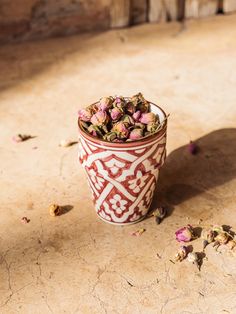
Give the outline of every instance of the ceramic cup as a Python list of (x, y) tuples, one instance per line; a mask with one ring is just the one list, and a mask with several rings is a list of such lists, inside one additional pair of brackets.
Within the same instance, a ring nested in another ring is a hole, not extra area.
[(88, 182), (91, 190), (96, 212), (101, 219), (106, 222), (118, 225), (125, 225), (138, 222), (146, 216), (152, 201), (154, 192), (158, 179), (159, 171), (165, 160), (166, 154), (166, 136), (167, 122), (165, 112), (155, 104), (151, 103), (151, 111), (160, 116), (160, 122), (164, 121), (161, 129), (156, 133), (149, 137), (131, 142), (121, 143), (116, 143), (108, 142), (92, 136), (84, 131), (79, 125), (79, 159), (87, 175)]

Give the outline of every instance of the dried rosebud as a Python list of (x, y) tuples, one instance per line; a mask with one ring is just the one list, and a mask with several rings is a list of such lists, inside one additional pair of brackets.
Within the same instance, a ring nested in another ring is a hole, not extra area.
[(231, 250), (233, 250), (236, 245), (236, 241), (234, 240), (229, 240), (227, 244), (228, 248)]
[(157, 123), (150, 123), (148, 124), (147, 125), (147, 131), (151, 133), (152, 133), (156, 132), (159, 127), (159, 124)]
[(157, 121), (157, 117), (153, 112), (150, 112), (146, 113), (142, 113), (142, 114), (139, 120), (140, 122), (145, 124), (154, 123)]
[(131, 113), (131, 115), (135, 113), (135, 107), (133, 103), (129, 101), (128, 101), (126, 105), (126, 110), (130, 115)]
[(130, 116), (126, 114), (126, 115), (123, 116), (121, 120), (123, 122), (129, 126), (131, 126), (135, 124), (135, 123), (134, 119)]
[(175, 232), (176, 238), (177, 241), (180, 242), (188, 242), (192, 240), (194, 236), (192, 227), (193, 226), (189, 225), (188, 226), (181, 228)]
[(113, 102), (113, 106), (116, 107), (123, 109), (125, 108), (125, 103), (126, 105), (124, 97), (120, 96), (118, 96), (120, 97), (116, 96), (114, 101)]
[(139, 111), (134, 112), (132, 116), (133, 117), (135, 121), (139, 121), (139, 120), (141, 116), (141, 111), (137, 110)]
[(103, 135), (103, 134), (99, 128), (99, 127), (94, 125), (90, 125), (88, 128), (88, 132), (92, 135), (96, 137), (98, 136), (102, 137)]
[(163, 219), (166, 215), (166, 209), (164, 207), (160, 207), (158, 208), (154, 211), (152, 215), (155, 217), (157, 225), (158, 224), (160, 224)]
[(129, 129), (127, 127), (124, 122), (116, 122), (118, 123), (114, 124), (111, 131), (116, 133), (118, 138), (121, 139), (128, 138), (129, 133)]
[(116, 133), (114, 132), (110, 132), (106, 133), (103, 137), (103, 139), (110, 142), (114, 142), (114, 141), (116, 138)]
[(140, 229), (139, 229), (131, 233), (132, 236), (139, 236), (143, 234), (146, 230), (147, 229), (142, 228)]
[(104, 111), (99, 111), (93, 115), (91, 119), (91, 123), (94, 125), (99, 126), (105, 125), (109, 122), (109, 118), (106, 112)]
[(78, 115), (79, 119), (86, 122), (90, 122), (90, 121), (92, 117), (92, 111), (89, 109), (82, 109), (78, 111)]
[(187, 258), (188, 261), (196, 265), (200, 271), (199, 259), (197, 253), (193, 252), (189, 252), (191, 253), (188, 253)]
[(114, 107), (110, 112), (111, 119), (114, 121), (116, 121), (120, 119), (122, 117), (123, 113), (122, 109), (118, 108), (119, 107)]
[(113, 104), (114, 99), (112, 99), (114, 98), (110, 96), (108, 97), (102, 97), (99, 102), (98, 109), (102, 111), (105, 111), (111, 108)]
[(143, 130), (139, 128), (135, 129), (134, 129), (130, 132), (129, 137), (129, 139), (133, 140), (137, 140), (143, 137)]
[(146, 101), (142, 94), (142, 93), (139, 92), (138, 94), (134, 95), (130, 98), (130, 101), (134, 104), (135, 108), (139, 103), (144, 102)]
[(204, 238), (203, 245), (203, 250), (205, 249), (208, 244), (213, 242), (214, 241), (214, 237), (215, 235), (213, 230), (211, 229), (204, 229), (206, 230), (202, 230), (201, 237), (203, 240)]
[(191, 140), (188, 146), (188, 150), (190, 154), (194, 155), (198, 152), (198, 148), (196, 144), (192, 141)]
[(48, 209), (49, 210), (49, 214), (52, 216), (58, 216), (60, 213), (60, 206), (56, 204), (51, 204)]
[(30, 135), (20, 134), (18, 134), (14, 136), (13, 135), (12, 140), (17, 143), (25, 141), (34, 137)]
[(141, 102), (137, 105), (137, 109), (141, 111), (143, 113), (147, 113), (150, 109), (150, 103), (147, 101), (145, 100)]
[(220, 245), (222, 244), (226, 244), (228, 242), (229, 238), (229, 237), (228, 233), (224, 232), (219, 233), (215, 238), (215, 241), (219, 243)]
[(184, 260), (186, 257), (188, 253), (187, 247), (185, 246), (181, 246), (176, 254), (174, 259), (176, 260), (174, 261), (180, 261), (180, 262)]
[(25, 224), (29, 223), (30, 221), (31, 220), (26, 217), (22, 217), (21, 220), (22, 223)]

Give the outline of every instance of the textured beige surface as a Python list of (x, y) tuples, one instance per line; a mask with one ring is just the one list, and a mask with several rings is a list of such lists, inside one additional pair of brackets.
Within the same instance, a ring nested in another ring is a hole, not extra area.
[[(223, 254), (217, 254), (210, 245), (206, 250), (208, 260), (203, 261), (201, 272), (186, 261), (175, 265), (170, 262), (178, 246), (174, 238), (175, 229), (189, 223), (196, 225), (202, 218), (201, 226), (213, 223), (223, 223), (236, 229), (235, 199), (236, 183), (236, 109), (235, 105), (236, 65), (236, 15), (228, 15), (201, 21), (188, 22), (185, 29), (180, 31), (180, 24), (148, 25), (91, 36), (76, 37), (1, 47), (0, 52), (0, 176), (0, 207), (1, 217), (0, 240), (0, 313), (60, 313), (193, 313), (236, 313), (236, 253), (222, 248)], [(147, 98), (157, 102), (171, 115), (168, 128), (168, 159), (162, 170), (154, 205), (163, 204), (169, 206), (169, 215), (158, 227), (151, 218), (136, 225), (125, 227), (115, 227), (104, 223), (97, 218), (90, 197), (84, 174), (77, 160), (77, 144), (67, 149), (57, 146), (62, 138), (77, 138), (76, 116), (77, 109), (96, 100), (102, 95), (115, 94), (130, 95), (141, 90)], [(66, 206), (64, 215), (55, 218), (48, 215), (47, 207), (52, 201)], [(38, 137), (19, 144), (12, 143), (11, 137), (17, 133), (29, 133)], [(188, 155), (185, 145), (191, 140), (198, 140), (201, 151), (197, 156)], [(140, 237), (133, 237), (129, 234), (138, 228), (146, 228), (146, 232)], [(20, 221), (21, 216), (26, 216), (32, 221), (24, 226)], [(201, 240), (192, 243), (196, 251), (201, 251)]]

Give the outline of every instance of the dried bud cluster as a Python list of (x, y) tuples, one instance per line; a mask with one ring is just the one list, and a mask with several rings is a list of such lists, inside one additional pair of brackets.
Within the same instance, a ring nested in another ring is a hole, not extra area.
[(78, 114), (80, 126), (81, 126), (83, 130), (94, 136), (110, 142), (119, 142), (134, 141), (148, 136), (158, 131), (161, 127), (159, 116), (150, 111), (150, 103), (145, 99), (141, 93), (139, 93), (129, 98), (125, 98), (121, 96), (117, 97), (110, 96), (101, 98), (99, 102), (84, 109), (79, 110)]

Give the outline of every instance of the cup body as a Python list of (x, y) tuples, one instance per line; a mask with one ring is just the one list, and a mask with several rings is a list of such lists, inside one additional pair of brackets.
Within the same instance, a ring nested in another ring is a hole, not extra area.
[(166, 120), (166, 115), (161, 108), (151, 103), (151, 110), (155, 113), (159, 114), (161, 121), (165, 120), (163, 126), (159, 132), (143, 139), (135, 141), (123, 143), (117, 143), (107, 142), (92, 136), (83, 131), (79, 125), (79, 159), (87, 175), (88, 182), (91, 190), (96, 212), (101, 219), (107, 222), (121, 225), (134, 223), (143, 219), (146, 215), (150, 207), (157, 182), (160, 169), (165, 160), (166, 154), (166, 131), (167, 125)]

